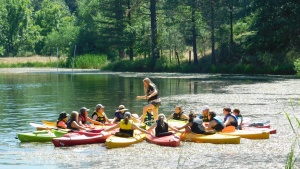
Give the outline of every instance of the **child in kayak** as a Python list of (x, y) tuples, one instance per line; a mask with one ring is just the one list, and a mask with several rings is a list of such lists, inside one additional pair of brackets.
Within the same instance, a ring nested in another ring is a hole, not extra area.
[(111, 122), (107, 117), (104, 111), (105, 106), (104, 106), (101, 104), (97, 104), (95, 110), (95, 112), (93, 113), (91, 117), (92, 117), (92, 121), (93, 120), (103, 123), (103, 124), (107, 122), (107, 123), (111, 123)]
[(67, 127), (66, 122), (68, 121), (68, 117), (69, 115), (64, 111), (62, 112), (61, 112), (57, 121), (56, 126), (59, 128), (66, 129)]
[(190, 118), (182, 111), (182, 107), (180, 106), (176, 106), (175, 108), (175, 112), (169, 116), (167, 120), (171, 119), (178, 120), (186, 120)]
[(224, 119), (224, 123), (225, 127), (230, 126), (238, 127), (236, 126), (238, 126), (237, 117), (236, 119), (235, 115), (231, 114), (231, 109), (229, 108), (225, 108), (223, 109)]
[(223, 122), (221, 118), (217, 117), (215, 112), (212, 111), (208, 113), (208, 117), (209, 123), (207, 127), (204, 129), (209, 130), (214, 130), (218, 132), (222, 131), (224, 128), (225, 127)]
[(237, 128), (238, 130), (242, 130), (242, 126), (243, 118), (241, 114), (239, 109), (234, 109), (233, 112), (234, 115), (236, 116), (238, 124)]
[(76, 111), (72, 111), (70, 118), (67, 122), (66, 125), (67, 123), (67, 127), (68, 129), (77, 130), (88, 130), (88, 129), (84, 127), (79, 124), (78, 119), (79, 113)]
[(208, 114), (209, 110), (210, 110), (208, 105), (204, 105), (201, 109), (201, 113), (199, 117), (201, 119), (202, 119), (203, 122), (209, 122), (208, 118)]
[(189, 115), (189, 122), (185, 125), (181, 127), (175, 127), (179, 130), (184, 128), (185, 130), (185, 132), (190, 133), (192, 132), (198, 134), (210, 134), (206, 132), (204, 126), (203, 127), (203, 123), (202, 119), (196, 118), (196, 115), (192, 110)]
[(120, 105), (118, 108), (118, 110), (116, 110), (114, 118), (111, 122), (112, 123), (119, 123), (123, 118), (124, 120), (124, 116), (125, 112), (129, 110), (130, 109), (126, 109), (124, 105)]
[(176, 131), (175, 132), (179, 132), (179, 130), (167, 124), (169, 123), (166, 122), (166, 118), (164, 114), (159, 114), (158, 116), (158, 120), (156, 120), (156, 121), (148, 130), (150, 133), (154, 128), (155, 130), (155, 136), (158, 137), (166, 136), (174, 134), (173, 133), (173, 132), (169, 132), (169, 129)]
[(91, 118), (88, 117), (88, 112), (90, 109), (85, 108), (87, 107), (82, 107), (80, 110), (80, 112), (78, 120), (80, 125), (83, 125), (87, 127), (94, 128), (86, 123), (89, 122), (93, 124), (99, 125), (103, 125), (102, 123), (91, 119)]
[(136, 129), (146, 134), (148, 134), (152, 135), (151, 133), (139, 127), (133, 123), (133, 120), (130, 120), (131, 116), (131, 113), (129, 112), (125, 112), (124, 115), (124, 119), (121, 119), (120, 123), (119, 123), (112, 127), (104, 130), (106, 132), (119, 128), (119, 132), (118, 132), (114, 135), (118, 136), (125, 137), (133, 137), (134, 133), (134, 129)]

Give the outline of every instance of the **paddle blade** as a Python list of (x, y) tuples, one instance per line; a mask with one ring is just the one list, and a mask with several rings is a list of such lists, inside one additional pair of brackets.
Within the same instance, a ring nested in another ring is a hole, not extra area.
[(223, 132), (234, 132), (235, 131), (235, 127), (233, 126), (229, 126), (225, 127), (222, 131)]

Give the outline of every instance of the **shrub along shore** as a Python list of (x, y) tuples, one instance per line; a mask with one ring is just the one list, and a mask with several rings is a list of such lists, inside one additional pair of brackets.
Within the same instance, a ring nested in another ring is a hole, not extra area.
[(294, 65), (282, 65), (266, 66), (262, 67), (257, 65), (245, 64), (211, 64), (208, 58), (201, 58), (197, 66), (193, 62), (183, 59), (179, 62), (176, 60), (171, 60), (171, 62), (169, 58), (164, 57), (154, 60), (151, 58), (137, 58), (133, 60), (126, 59), (119, 59), (115, 61), (108, 60), (105, 55), (96, 55), (88, 54), (86, 55), (78, 56), (74, 59), (73, 57), (60, 57), (58, 58), (54, 56), (51, 57), (47, 56), (16, 57), (0, 57), (0, 68), (17, 68), (32, 67), (39, 68), (43, 67), (62, 68), (91, 69), (97, 69), (111, 71), (115, 71), (148, 72), (171, 72), (194, 73), (214, 73), (237, 74), (262, 74), (285, 75), (293, 75), (297, 74), (300, 75), (300, 59), (295, 61)]

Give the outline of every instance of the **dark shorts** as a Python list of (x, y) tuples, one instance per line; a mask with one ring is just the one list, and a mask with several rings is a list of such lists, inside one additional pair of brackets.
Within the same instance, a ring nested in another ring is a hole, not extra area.
[(156, 107), (154, 108), (159, 108), (159, 107), (161, 104), (161, 102), (155, 102), (154, 101), (150, 102), (150, 103)]

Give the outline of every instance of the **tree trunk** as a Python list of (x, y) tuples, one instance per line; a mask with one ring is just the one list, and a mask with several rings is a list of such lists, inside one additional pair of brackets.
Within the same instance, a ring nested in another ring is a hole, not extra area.
[[(131, 62), (133, 59), (133, 39), (132, 38), (134, 37), (130, 36), (130, 42), (129, 51), (129, 55)], [(130, 27), (131, 25), (131, 11), (130, 0), (128, 0), (128, 9), (127, 7), (128, 11), (128, 23)]]
[(157, 30), (156, 13), (156, 0), (150, 0), (150, 6), (151, 28), (151, 42), (152, 42), (151, 46), (152, 58), (156, 60), (158, 57), (159, 59), (159, 52), (157, 46), (158, 46), (157, 41)]
[(232, 45), (234, 43), (233, 40), (233, 0), (231, 0), (230, 5), (230, 44)]
[(212, 64), (215, 64), (216, 63), (215, 52), (215, 46), (214, 31), (214, 4), (213, 0), (211, 2), (211, 40), (212, 44), (211, 53), (211, 60)]
[(195, 15), (195, 5), (193, 5), (191, 6), (192, 10), (192, 20), (191, 18), (192, 22), (192, 36), (193, 48), (194, 60), (194, 64), (196, 65), (198, 64), (197, 51), (197, 46), (196, 37), (197, 39), (196, 30)]

